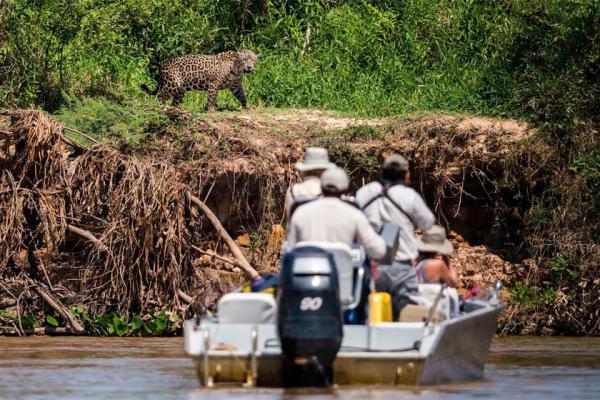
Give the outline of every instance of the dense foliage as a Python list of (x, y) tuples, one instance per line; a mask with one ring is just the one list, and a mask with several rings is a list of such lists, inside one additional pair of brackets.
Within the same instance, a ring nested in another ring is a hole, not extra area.
[(41, 1), (10, 0), (2, 2), (0, 42), (0, 96), (4, 105), (34, 105), (53, 110), (64, 104), (66, 93), (95, 96), (100, 95), (121, 99), (125, 96), (141, 96), (138, 85), (152, 80), (160, 61), (171, 56), (188, 52), (214, 52), (245, 47), (257, 50), (264, 56), (255, 75), (249, 79), (252, 101), (274, 106), (321, 107), (377, 116), (428, 110), (443, 110), (529, 117), (541, 123), (566, 124), (597, 115), (600, 110), (600, 6), (596, 0), (520, 0), (500, 1), (466, 0), (292, 1), (260, 0), (202, 1), (192, 0), (152, 1), (54, 0)]
[[(600, 264), (595, 246), (600, 239), (600, 146), (598, 138), (600, 107), (600, 3), (596, 0), (343, 0), (239, 0), (219, 1), (197, 0), (0, 0), (0, 107), (35, 106), (60, 114), (65, 122), (98, 135), (129, 135), (131, 143), (149, 124), (165, 123), (153, 100), (138, 89), (141, 83), (155, 84), (155, 74), (162, 59), (187, 52), (213, 53), (229, 49), (250, 48), (262, 55), (254, 74), (246, 79), (250, 102), (264, 106), (326, 108), (367, 116), (384, 116), (426, 112), (458, 112), (526, 119), (534, 124), (556, 151), (555, 164), (539, 167), (557, 170), (554, 178), (527, 200), (531, 207), (526, 219), (530, 248), (548, 260), (548, 274), (540, 284), (540, 291), (565, 287), (575, 293), (579, 281), (593, 278), (595, 271), (578, 272), (580, 267)], [(205, 95), (188, 93), (183, 107), (198, 110), (204, 107)], [(232, 96), (224, 93), (219, 96), (220, 107), (238, 107)]]

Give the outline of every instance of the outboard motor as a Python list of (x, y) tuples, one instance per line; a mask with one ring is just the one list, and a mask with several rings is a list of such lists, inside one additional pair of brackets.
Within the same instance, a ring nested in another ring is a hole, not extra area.
[(333, 256), (322, 249), (313, 246), (298, 248), (284, 255), (280, 277), (280, 285), (278, 291), (278, 310), (277, 327), (281, 345), (284, 379), (285, 386), (329, 386), (333, 379), (333, 364), (340, 347), (343, 335), (343, 325), (338, 284), (338, 275)]

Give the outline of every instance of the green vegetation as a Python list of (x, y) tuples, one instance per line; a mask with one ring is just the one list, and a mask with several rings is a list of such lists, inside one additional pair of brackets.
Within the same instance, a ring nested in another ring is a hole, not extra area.
[(137, 315), (133, 316), (128, 322), (123, 316), (113, 312), (96, 316), (89, 316), (82, 307), (71, 308), (71, 313), (84, 323), (86, 332), (93, 335), (104, 336), (152, 336), (172, 334), (181, 328), (181, 321), (178, 315), (164, 311), (157, 312), (152, 318), (143, 318)]
[[(249, 78), (250, 99), (254, 103), (279, 107), (315, 107), (346, 111), (369, 116), (395, 115), (426, 110), (463, 112), (524, 117), (563, 130), (577, 121), (592, 117), (597, 113), (600, 88), (597, 65), (600, 60), (599, 5), (595, 0), (497, 1), (450, 0), (438, 1), (315, 1), (237, 0), (226, 2), (179, 0), (169, 2), (132, 0), (108, 2), (97, 0), (53, 0), (41, 2), (14, 0), (4, 3), (0, 15), (3, 27), (0, 33), (1, 76), (0, 95), (5, 106), (36, 105), (51, 110), (70, 106), (65, 96), (103, 96), (120, 103), (123, 99), (146, 96), (138, 89), (141, 82), (152, 83), (159, 63), (167, 57), (189, 52), (211, 53), (244, 47), (255, 49), (262, 57), (254, 75)], [(202, 108), (203, 95), (187, 95), (186, 107)], [(220, 103), (237, 106), (231, 96), (223, 94)]]
[[(152, 316), (142, 317), (135, 315), (129, 320), (114, 312), (110, 312), (102, 315), (90, 315), (85, 311), (83, 307), (75, 307), (70, 310), (71, 314), (78, 318), (83, 323), (86, 334), (98, 336), (163, 336), (177, 333), (181, 328), (181, 320), (177, 314), (164, 311), (157, 312)], [(10, 327), (19, 326), (25, 330), (39, 327), (38, 320), (35, 315), (29, 314), (21, 316), (19, 325), (19, 321), (15, 312), (11, 312), (0, 310), (0, 326)], [(44, 324), (48, 327), (57, 328), (65, 325), (64, 319), (59, 316), (48, 314), (45, 318)]]
[(573, 266), (571, 261), (563, 258), (557, 258), (550, 263), (550, 267), (552, 272), (556, 275), (562, 277), (564, 276), (575, 280), (579, 277), (579, 273), (577, 269)]
[(76, 127), (84, 132), (89, 132), (97, 138), (103, 137), (106, 141), (113, 141), (120, 144), (134, 145), (149, 134), (158, 130), (168, 122), (168, 118), (159, 109), (155, 104), (144, 104), (140, 102), (127, 102), (115, 103), (102, 97), (96, 98), (86, 97), (80, 100), (70, 100), (67, 107), (62, 108), (55, 116), (68, 127)]
[(530, 306), (546, 306), (555, 301), (557, 293), (555, 288), (542, 288), (535, 286), (526, 285), (521, 282), (517, 282), (513, 287), (509, 288), (510, 298), (510, 303), (514, 304)]
[(357, 139), (368, 140), (384, 139), (389, 131), (380, 126), (364, 125), (358, 125), (354, 126), (351, 126), (340, 131), (335, 134), (337, 135), (346, 138), (349, 140), (353, 140)]

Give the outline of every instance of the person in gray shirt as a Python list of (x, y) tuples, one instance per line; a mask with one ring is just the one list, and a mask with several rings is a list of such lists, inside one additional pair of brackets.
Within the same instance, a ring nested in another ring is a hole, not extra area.
[(435, 222), (435, 217), (422, 198), (415, 190), (407, 186), (409, 179), (409, 163), (405, 158), (399, 155), (393, 155), (386, 158), (381, 169), (380, 182), (372, 182), (359, 189), (356, 194), (356, 202), (373, 225), (379, 226), (384, 223), (393, 223), (400, 226), (399, 242), (398, 249), (391, 266), (379, 266), (376, 281), (376, 290), (390, 293), (395, 316), (397, 317), (402, 308), (411, 301), (409, 295), (418, 293), (418, 283), (414, 265), (419, 253), (417, 247), (415, 232), (416, 227), (427, 231)]
[(369, 256), (375, 259), (383, 257), (387, 250), (385, 242), (375, 231), (365, 216), (360, 210), (339, 198), (348, 190), (349, 180), (343, 169), (337, 167), (325, 171), (321, 176), (321, 184), (323, 197), (301, 206), (292, 214), (287, 235), (287, 243), (288, 249), (292, 249), (297, 243), (304, 241), (319, 241), (344, 243), (350, 246), (355, 242), (361, 244)]

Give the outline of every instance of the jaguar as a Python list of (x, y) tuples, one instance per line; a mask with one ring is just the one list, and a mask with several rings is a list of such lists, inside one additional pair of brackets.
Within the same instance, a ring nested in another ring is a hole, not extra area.
[(167, 60), (160, 67), (155, 91), (151, 91), (145, 83), (140, 88), (150, 95), (158, 95), (160, 101), (164, 104), (172, 98), (172, 106), (177, 107), (181, 102), (186, 92), (194, 90), (202, 90), (207, 91), (207, 109), (210, 113), (216, 110), (216, 100), (219, 90), (229, 89), (244, 109), (248, 107), (246, 97), (242, 85), (244, 74), (252, 74), (259, 56), (253, 51), (246, 49), (238, 51), (227, 51), (215, 55), (197, 54), (190, 54), (178, 56)]

